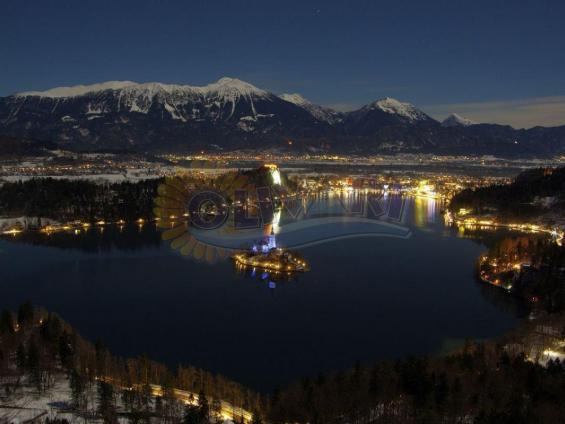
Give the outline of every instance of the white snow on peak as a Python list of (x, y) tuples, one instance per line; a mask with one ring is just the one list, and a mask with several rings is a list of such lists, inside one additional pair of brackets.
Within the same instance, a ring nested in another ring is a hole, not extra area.
[(442, 126), (446, 127), (461, 126), (468, 126), (473, 125), (476, 123), (475, 122), (469, 119), (465, 118), (461, 116), (456, 113), (452, 113), (442, 122)]
[(134, 82), (128, 81), (110, 81), (89, 85), (79, 85), (68, 87), (58, 87), (43, 91), (33, 91), (17, 93), (16, 96), (26, 97), (27, 96), (35, 96), (56, 98), (81, 96), (91, 92), (96, 92), (108, 90), (119, 90), (131, 86), (138, 85)]
[(309, 100), (305, 99), (301, 94), (297, 93), (285, 93), (280, 95), (279, 96), (279, 97), (288, 102), (298, 105), (307, 105), (312, 104)]
[(236, 93), (240, 95), (248, 96), (251, 95), (264, 96), (268, 94), (267, 92), (254, 86), (251, 84), (235, 78), (224, 77), (215, 82), (203, 87), (196, 87), (194, 88), (205, 93), (209, 93), (216, 92), (224, 95), (232, 93)]
[(337, 114), (334, 110), (315, 104), (308, 100), (298, 93), (294, 93), (290, 94), (287, 93), (279, 95), (279, 98), (296, 105), (308, 111), (313, 116), (319, 120), (328, 122), (328, 123), (332, 124), (340, 120), (339, 114)]
[(75, 97), (108, 90), (119, 91), (123, 90), (131, 94), (135, 93), (140, 95), (151, 96), (161, 93), (170, 94), (193, 94), (205, 96), (205, 97), (212, 96), (232, 98), (240, 96), (267, 96), (269, 93), (239, 79), (224, 77), (213, 83), (203, 86), (197, 86), (170, 84), (165, 84), (157, 82), (142, 83), (138, 83), (130, 81), (111, 81), (89, 85), (80, 85), (69, 87), (59, 87), (43, 91), (34, 91), (17, 93), (16, 96), (22, 97), (33, 96), (56, 98)]
[(427, 115), (409, 103), (401, 102), (393, 98), (387, 97), (386, 98), (378, 100), (374, 102), (367, 106), (370, 109), (379, 109), (386, 113), (398, 115), (408, 119), (412, 121), (429, 119)]
[[(257, 114), (255, 102), (257, 99), (272, 100), (274, 95), (239, 79), (224, 77), (213, 83), (203, 86), (196, 86), (158, 83), (160, 82), (138, 83), (130, 81), (111, 81), (97, 84), (55, 88), (44, 91), (35, 91), (19, 93), (15, 96), (22, 98), (32, 96), (61, 100), (78, 97), (86, 97), (89, 101), (86, 113), (90, 113), (94, 110), (101, 114), (104, 109), (110, 109), (117, 106), (117, 111), (124, 110), (139, 113), (148, 113), (154, 103), (163, 104), (165, 109), (173, 119), (185, 121), (191, 117), (186, 113), (185, 106), (192, 103), (204, 104), (207, 108), (212, 106), (219, 107), (229, 106), (231, 111), (226, 119), (235, 113), (237, 101), (244, 99), (250, 104), (253, 115)], [(105, 96), (110, 95), (109, 99), (97, 96), (103, 92)], [(91, 97), (97, 97), (93, 101), (94, 105), (90, 103)]]

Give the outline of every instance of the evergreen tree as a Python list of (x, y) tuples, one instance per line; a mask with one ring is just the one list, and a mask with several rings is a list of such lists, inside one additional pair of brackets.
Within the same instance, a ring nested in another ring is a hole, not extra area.
[(48, 342), (52, 344), (56, 344), (61, 334), (62, 330), (62, 326), (60, 321), (58, 317), (50, 313), (43, 322), (41, 326), (40, 333), (43, 338)]
[(27, 356), (26, 352), (25, 347), (21, 342), (18, 346), (16, 353), (16, 362), (19, 372), (23, 374), (26, 371), (27, 367)]
[(449, 387), (446, 374), (442, 372), (439, 376), (438, 381), (435, 387), (435, 391), (434, 395), (436, 404), (438, 408), (441, 408), (444, 404), (447, 398), (449, 390)]
[(140, 401), (141, 405), (146, 412), (149, 410), (152, 393), (151, 387), (149, 383), (147, 383), (142, 386), (140, 394)]
[(199, 393), (198, 398), (198, 413), (200, 420), (200, 422), (206, 422), (209, 420), (210, 412), (209, 404), (206, 396), (203, 390), (202, 389)]
[(258, 412), (254, 412), (252, 418), (251, 424), (263, 424), (263, 421), (260, 414)]
[(160, 396), (156, 396), (155, 399), (155, 412), (158, 416), (162, 416), (163, 412), (163, 398)]
[(85, 405), (85, 399), (84, 397), (87, 383), (85, 378), (75, 369), (73, 369), (70, 374), (70, 378), (69, 382), (71, 391), (72, 403), (73, 408), (82, 409)]
[(374, 400), (375, 399), (376, 399), (380, 391), (380, 389), (379, 368), (375, 366), (376, 367), (373, 367), (370, 374), (369, 385), (369, 392)]
[(220, 400), (217, 397), (213, 399), (211, 406), (211, 414), (213, 418), (217, 421), (221, 421), (222, 404)]
[(97, 393), (98, 397), (98, 412), (101, 416), (105, 423), (113, 423), (117, 422), (117, 419), (115, 406), (113, 386), (110, 384), (103, 381), (99, 380)]
[(41, 372), (40, 365), (40, 353), (39, 348), (35, 340), (31, 340), (28, 347), (27, 356), (27, 362), (26, 366), (28, 370), (30, 375), (30, 379), (31, 383), (35, 385), (40, 393), (42, 390)]
[(201, 424), (199, 409), (197, 406), (189, 404), (186, 405), (183, 417), (183, 424)]
[(63, 331), (59, 337), (58, 350), (59, 356), (61, 363), (65, 368), (70, 369), (73, 365), (73, 355), (74, 353), (72, 336), (67, 333), (68, 332)]
[(95, 344), (96, 371), (97, 375), (101, 377), (106, 375), (106, 364), (108, 353), (105, 347), (101, 341), (97, 340)]

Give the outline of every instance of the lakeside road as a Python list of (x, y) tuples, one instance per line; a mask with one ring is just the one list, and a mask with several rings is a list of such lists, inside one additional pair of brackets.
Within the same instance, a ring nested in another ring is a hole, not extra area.
[[(245, 423), (251, 422), (253, 418), (253, 414), (245, 409), (236, 406), (224, 400), (220, 400), (221, 407), (220, 414), (224, 420), (228, 420), (243, 419)], [(185, 404), (190, 405), (198, 405), (199, 395), (196, 393), (175, 388), (173, 390), (173, 396)], [(131, 387), (124, 386), (114, 380), (114, 379), (101, 377), (101, 380), (121, 389), (141, 389), (143, 385), (137, 384)], [(157, 397), (157, 396), (162, 397), (165, 392), (161, 385), (150, 384), (151, 392), (152, 396)]]
[[(235, 418), (242, 419), (247, 423), (252, 421), (253, 417), (252, 413), (241, 408), (237, 407), (226, 401), (220, 399), (221, 405), (221, 409), (220, 413), (223, 420), (234, 420)], [(197, 405), (199, 396), (195, 393), (179, 389), (173, 389), (173, 396), (186, 404)], [(154, 396), (163, 396), (164, 392), (162, 386), (150, 384), (153, 397)]]

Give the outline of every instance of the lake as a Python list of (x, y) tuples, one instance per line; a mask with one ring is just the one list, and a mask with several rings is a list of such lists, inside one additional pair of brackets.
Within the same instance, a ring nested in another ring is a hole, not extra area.
[[(315, 376), (320, 372), (350, 367), (355, 361), (370, 362), (378, 359), (403, 357), (412, 354), (435, 354), (445, 352), (467, 339), (483, 339), (499, 335), (514, 327), (522, 312), (501, 292), (477, 283), (474, 274), (475, 259), (486, 247), (476, 240), (459, 237), (456, 230), (444, 227), (436, 200), (417, 198), (406, 203), (403, 219), (390, 226), (400, 232), (395, 235), (364, 233), (362, 222), (342, 224), (336, 233), (320, 239), (321, 227), (316, 241), (287, 239), (309, 262), (311, 270), (288, 280), (280, 279), (269, 286), (266, 280), (236, 271), (230, 259), (218, 259), (213, 264), (182, 255), (162, 240), (154, 225), (96, 228), (78, 234), (24, 235), (0, 239), (0, 307), (13, 308), (27, 299), (58, 313), (84, 336), (92, 340), (100, 339), (117, 355), (132, 356), (143, 354), (174, 367), (179, 363), (189, 364), (219, 373), (258, 390), (269, 391), (304, 376)], [(283, 230), (279, 240), (286, 240)]]

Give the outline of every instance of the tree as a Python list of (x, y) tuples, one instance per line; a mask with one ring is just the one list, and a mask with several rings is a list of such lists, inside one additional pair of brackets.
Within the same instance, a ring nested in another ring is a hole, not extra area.
[(139, 394), (140, 404), (146, 413), (147, 412), (149, 411), (150, 403), (152, 395), (151, 385), (148, 383), (145, 384), (144, 383)]
[(40, 364), (40, 353), (39, 348), (35, 340), (31, 340), (28, 347), (27, 358), (27, 362), (26, 367), (30, 374), (30, 380), (37, 388), (41, 393), (42, 389), (41, 373)]
[(206, 396), (203, 390), (202, 389), (199, 393), (198, 398), (198, 413), (200, 420), (200, 422), (206, 422), (209, 420), (210, 412), (209, 404)]
[(82, 409), (85, 405), (85, 391), (87, 382), (85, 378), (75, 369), (71, 371), (69, 383), (71, 391), (72, 403), (73, 408)]
[(160, 396), (156, 396), (155, 399), (155, 412), (158, 416), (162, 416), (163, 412), (163, 398)]
[(220, 399), (216, 398), (213, 399), (211, 406), (211, 415), (216, 421), (220, 421), (221, 419), (222, 405)]
[(403, 390), (408, 394), (413, 396), (415, 403), (420, 406), (424, 403), (431, 387), (431, 380), (429, 375), (427, 372), (427, 360), (413, 357), (410, 357), (404, 361), (398, 362), (397, 369), (399, 375)]
[(251, 424), (263, 424), (263, 421), (260, 414), (258, 412), (254, 412), (252, 418)]
[(40, 333), (43, 338), (48, 342), (54, 344), (59, 338), (61, 334), (62, 330), (62, 326), (60, 321), (58, 317), (50, 313), (43, 322), (41, 326)]
[(435, 391), (434, 395), (436, 404), (438, 408), (441, 408), (444, 404), (447, 398), (449, 390), (449, 387), (446, 374), (442, 372), (439, 376), (438, 381), (435, 387)]
[(374, 400), (375, 399), (376, 399), (380, 392), (381, 387), (381, 383), (379, 377), (379, 369), (376, 365), (375, 367), (373, 367), (370, 374), (369, 385), (369, 392)]
[(73, 365), (73, 355), (74, 353), (72, 336), (65, 331), (63, 331), (59, 337), (58, 350), (59, 356), (61, 363), (65, 368), (70, 369)]
[(26, 352), (25, 347), (21, 342), (18, 346), (16, 353), (16, 362), (18, 370), (23, 374), (26, 371), (27, 367), (27, 356)]
[(98, 395), (98, 411), (105, 423), (113, 423), (117, 422), (116, 411), (115, 406), (113, 386), (106, 382), (99, 380), (97, 393)]
[(96, 372), (98, 376), (106, 376), (106, 368), (108, 356), (108, 352), (101, 340), (97, 340), (95, 344), (95, 352), (96, 368)]
[(200, 417), (199, 408), (194, 405), (188, 404), (185, 408), (183, 419), (183, 424), (201, 424)]

